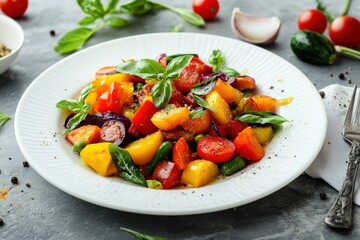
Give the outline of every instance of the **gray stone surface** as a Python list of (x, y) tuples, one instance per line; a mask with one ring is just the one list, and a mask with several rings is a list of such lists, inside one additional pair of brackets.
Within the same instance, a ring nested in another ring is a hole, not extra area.
[[(0, 188), (10, 187), (6, 202), (0, 199), (0, 216), (6, 224), (0, 228), (0, 239), (136, 239), (130, 235), (120, 230), (121, 226), (141, 232), (162, 236), (172, 239), (354, 239), (360, 239), (360, 208), (354, 207), (354, 226), (352, 230), (339, 231), (328, 228), (324, 222), (325, 215), (335, 199), (337, 192), (321, 179), (313, 179), (306, 175), (302, 175), (282, 189), (258, 201), (233, 209), (203, 215), (167, 217), (135, 214), (113, 210), (94, 205), (78, 199), (61, 191), (44, 180), (30, 167), (25, 169), (21, 163), (25, 160), (16, 143), (12, 118), (0, 130)], [(282, 21), (282, 28), (275, 44), (264, 47), (287, 60), (303, 71), (318, 89), (332, 83), (347, 85), (360, 84), (360, 62), (342, 57), (332, 66), (317, 66), (304, 63), (296, 58), (289, 47), (290, 37), (297, 29), (297, 18), (302, 11), (316, 6), (315, 0), (308, 1), (302, 0), (263, 0), (251, 1), (221, 0), (221, 10), (217, 19), (202, 29), (195, 28), (183, 22), (181, 18), (169, 11), (159, 11), (135, 18), (131, 18), (131, 25), (120, 30), (104, 29), (99, 32), (87, 43), (86, 47), (109, 40), (136, 34), (155, 32), (168, 32), (169, 26), (183, 23), (186, 32), (200, 32), (236, 38), (230, 27), (230, 18), (233, 7), (238, 7), (251, 14), (262, 16), (278, 16)], [(54, 52), (53, 48), (60, 35), (73, 28), (83, 16), (75, 1), (68, 0), (60, 1), (29, 0), (30, 4), (25, 17), (18, 20), (25, 32), (25, 44), (18, 58), (4, 74), (0, 75), (0, 111), (13, 117), (20, 97), (28, 86), (39, 74), (64, 57)], [(339, 0), (323, 0), (333, 12), (339, 13), (345, 3)], [(191, 0), (162, 0), (171, 5), (186, 8), (191, 8)], [(353, 68), (350, 74), (352, 84), (340, 80), (336, 75), (349, 67)], [(360, 0), (353, 0), (350, 14), (360, 17)], [(13, 187), (10, 181), (12, 176), (17, 176), (20, 183)], [(320, 200), (319, 192), (326, 192), (327, 200)], [(56, 30), (56, 36), (49, 35), (51, 30)], [(30, 183), (32, 187), (26, 187), (26, 183)]]

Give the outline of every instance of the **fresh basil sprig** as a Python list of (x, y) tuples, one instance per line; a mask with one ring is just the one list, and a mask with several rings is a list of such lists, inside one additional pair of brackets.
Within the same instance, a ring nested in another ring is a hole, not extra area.
[(121, 227), (120, 229), (124, 231), (132, 234), (139, 240), (165, 240), (168, 239), (163, 237), (157, 236), (149, 235), (138, 232), (127, 228)]
[(0, 127), (5, 124), (5, 122), (9, 120), (11, 118), (5, 114), (6, 113), (0, 112)]
[(288, 120), (281, 116), (275, 113), (271, 112), (262, 111), (258, 112), (252, 111), (249, 111), (245, 112), (241, 115), (234, 118), (243, 122), (251, 123), (256, 124), (271, 124), (278, 125), (288, 121)]
[(213, 50), (211, 56), (210, 54), (209, 61), (210, 65), (212, 65), (214, 74), (215, 73), (222, 72), (226, 74), (229, 77), (233, 77), (240, 76), (240, 72), (239, 74), (235, 69), (223, 66), (225, 65), (225, 59), (221, 51), (222, 50)]
[(129, 22), (126, 18), (120, 17), (121, 14), (140, 15), (145, 14), (150, 11), (160, 9), (166, 9), (178, 14), (186, 21), (194, 26), (201, 27), (205, 25), (205, 22), (201, 16), (189, 10), (182, 9), (148, 0), (134, 0), (121, 5), (118, 0), (109, 0), (106, 5), (100, 0), (76, 0), (79, 6), (85, 15), (78, 23), (79, 27), (72, 30), (64, 34), (58, 41), (55, 47), (55, 51), (61, 54), (70, 53), (75, 51), (82, 47), (98, 30), (106, 26), (117, 28), (121, 28), (129, 24)]
[(166, 68), (163, 68), (160, 63), (154, 60), (150, 59), (144, 59), (137, 61), (125, 62), (117, 66), (116, 69), (119, 72), (137, 76), (147, 80), (156, 79), (157, 81), (153, 87), (151, 93), (155, 106), (160, 109), (166, 106), (170, 99), (172, 92), (172, 84), (171, 80), (179, 78), (182, 71), (190, 62), (193, 56), (185, 54), (174, 58), (168, 63)]
[(95, 86), (93, 85), (89, 85), (82, 90), (78, 99), (79, 100), (70, 99), (66, 99), (59, 101), (55, 106), (62, 109), (66, 109), (71, 111), (76, 114), (70, 119), (70, 120), (67, 125), (68, 127), (64, 134), (68, 133), (77, 127), (86, 116), (88, 112), (91, 108), (91, 105), (85, 102), (86, 97), (88, 96), (90, 92)]
[(147, 186), (146, 180), (142, 173), (140, 172), (133, 162), (129, 152), (113, 144), (109, 144), (109, 149), (112, 159), (112, 160), (115, 165), (120, 176), (129, 181), (143, 186)]

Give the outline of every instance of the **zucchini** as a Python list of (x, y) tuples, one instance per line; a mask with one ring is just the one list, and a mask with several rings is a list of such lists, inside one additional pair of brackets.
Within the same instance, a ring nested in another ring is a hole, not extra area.
[(337, 57), (337, 54), (334, 46), (327, 37), (319, 33), (311, 31), (305, 31), (299, 31), (294, 34), (291, 39), (291, 48), (294, 53), (297, 57), (303, 61), (310, 63), (321, 65), (329, 64), (329, 65), (334, 63)]

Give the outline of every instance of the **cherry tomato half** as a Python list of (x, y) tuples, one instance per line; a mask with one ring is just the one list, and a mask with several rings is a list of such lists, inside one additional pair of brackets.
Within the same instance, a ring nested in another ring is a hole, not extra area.
[(343, 16), (336, 18), (331, 24), (329, 28), (329, 36), (332, 41), (335, 45), (338, 45), (351, 48), (356, 48), (360, 43), (360, 21), (354, 17), (350, 16)]
[(1, 6), (0, 6), (3, 13), (8, 16), (15, 19), (15, 18), (19, 18), (23, 16), (28, 6), (28, 0), (4, 0), (0, 1)]
[(215, 18), (220, 8), (218, 0), (193, 0), (192, 7), (193, 7), (193, 11), (198, 14), (206, 21), (207, 21), (211, 20)]
[(298, 20), (298, 28), (301, 30), (308, 30), (317, 32), (322, 34), (325, 30), (327, 25), (327, 19), (325, 15), (322, 11), (315, 9), (309, 9), (311, 10), (304, 11), (300, 16)]
[(206, 136), (199, 140), (197, 148), (197, 151), (200, 157), (203, 159), (211, 161), (215, 163), (220, 163), (225, 162), (231, 159), (233, 156), (235, 152), (235, 146), (233, 142), (225, 138), (220, 137)]

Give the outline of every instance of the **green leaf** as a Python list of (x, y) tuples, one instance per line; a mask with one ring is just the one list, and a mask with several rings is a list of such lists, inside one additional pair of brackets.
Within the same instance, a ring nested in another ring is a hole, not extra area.
[(317, 4), (317, 9), (323, 12), (327, 18), (329, 22), (332, 22), (335, 18), (335, 17), (332, 13), (328, 11), (326, 7), (321, 0), (316, 0)]
[(102, 18), (105, 14), (105, 13), (104, 9), (100, 0), (77, 0), (78, 5), (79, 5), (83, 12), (95, 18)]
[(119, 72), (137, 76), (147, 80), (152, 79), (157, 79), (158, 74), (160, 73), (165, 74), (165, 70), (161, 65), (161, 64), (154, 60), (150, 59), (143, 59), (138, 61), (126, 62), (121, 64), (116, 67), (116, 70)]
[(154, 9), (154, 4), (146, 0), (134, 0), (122, 5), (121, 8), (126, 12), (130, 14), (139, 15), (144, 14)]
[(235, 117), (235, 119), (240, 120), (240, 121), (255, 124), (271, 124), (278, 125), (288, 121), (288, 120), (281, 116), (275, 113), (262, 111), (260, 112), (248, 111), (250, 112), (245, 112), (240, 116)]
[(120, 28), (128, 24), (128, 21), (125, 19), (118, 17), (113, 16), (108, 18), (105, 21), (106, 24), (112, 27)]
[(185, 55), (177, 57), (176, 57), (169, 62), (166, 68), (166, 73), (168, 78), (171, 79), (175, 79), (179, 78), (182, 71), (186, 66), (188, 66), (193, 56), (191, 55)]
[(216, 113), (216, 110), (205, 101), (206, 100), (201, 97), (202, 96), (195, 95), (193, 94), (194, 99), (199, 106), (206, 108)]
[(87, 86), (81, 90), (80, 95), (78, 99), (78, 102), (82, 104), (84, 104), (85, 100), (89, 94), (92, 89), (95, 88), (95, 85), (90, 85), (88, 86)]
[(86, 116), (88, 114), (85, 112), (78, 112), (80, 113), (76, 113), (69, 121), (67, 125), (68, 127), (65, 132), (64, 134), (66, 135), (67, 134), (76, 128)]
[(112, 160), (116, 167), (119, 174), (125, 179), (136, 184), (142, 185), (143, 186), (147, 186), (145, 178), (133, 162), (133, 161), (128, 151), (117, 146), (113, 144), (109, 144), (109, 149), (112, 159)]
[(169, 27), (169, 31), (172, 32), (182, 32), (184, 31), (184, 27), (183, 24), (179, 24), (177, 25), (173, 25)]
[(146, 181), (147, 183), (148, 188), (155, 189), (163, 189), (161, 182), (160, 182), (156, 180), (148, 180)]
[(224, 63), (225, 63), (225, 59), (223, 55), (222, 54), (221, 50), (213, 50), (212, 53), (209, 58), (209, 62), (213, 67), (213, 72), (219, 72), (220, 68), (223, 67)]
[(77, 28), (68, 32), (58, 40), (57, 46), (55, 46), (55, 51), (61, 54), (67, 53), (75, 51), (84, 45), (85, 43), (95, 32), (93, 29), (80, 27), (82, 28)]
[(170, 99), (172, 92), (172, 84), (170, 80), (164, 79), (157, 82), (156, 83), (152, 88), (151, 90), (151, 94), (153, 99), (153, 102), (156, 107), (160, 109), (166, 106), (168, 103)]
[(217, 77), (218, 76), (214, 76), (212, 77), (211, 77), (207, 80), (195, 85), (191, 90), (191, 92), (195, 95), (205, 95), (209, 93), (214, 87), (216, 83)]
[(242, 75), (234, 69), (233, 68), (225, 67), (221, 67), (219, 71), (223, 72), (224, 73), (229, 77), (236, 77)]
[(94, 24), (97, 19), (98, 18), (95, 18), (91, 16), (87, 16), (85, 17), (78, 22), (79, 25), (83, 26), (87, 26), (93, 24)]
[(180, 56), (184, 56), (189, 55), (193, 56), (198, 57), (198, 54), (192, 53), (188, 53), (186, 54), (177, 54), (169, 55), (165, 56), (166, 60), (167, 64), (168, 63), (173, 59)]
[(108, 3), (108, 4), (105, 9), (105, 13), (111, 13), (115, 11), (117, 6), (119, 2), (119, 0), (110, 0)]
[(203, 18), (199, 15), (189, 10), (181, 9), (177, 8), (176, 11), (183, 19), (192, 25), (196, 26), (197, 27), (201, 27), (205, 25), (205, 22)]
[(124, 231), (132, 234), (139, 240), (166, 240), (166, 238), (158, 236), (148, 235), (134, 231), (133, 230), (121, 227), (120, 229)]
[(0, 112), (0, 127), (6, 123), (4, 122), (6, 122), (11, 118), (5, 114), (6, 113)]
[(77, 113), (75, 112), (80, 112), (82, 105), (83, 104), (79, 104), (79, 102), (75, 100), (71, 99), (66, 99), (59, 101), (56, 105), (56, 107), (64, 109), (67, 109), (71, 111)]
[(190, 118), (198, 118), (203, 116), (205, 112), (206, 111), (202, 108), (201, 107), (197, 108), (191, 111), (190, 114)]

